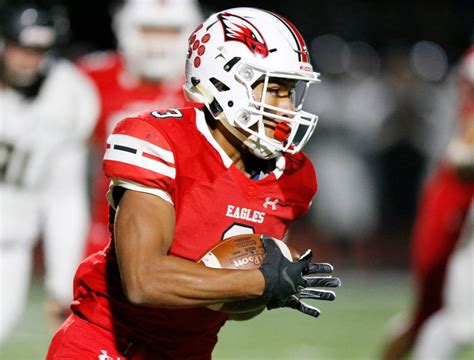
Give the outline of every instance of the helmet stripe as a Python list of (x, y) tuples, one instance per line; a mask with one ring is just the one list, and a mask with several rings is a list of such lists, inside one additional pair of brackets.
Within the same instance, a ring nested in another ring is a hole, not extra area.
[(283, 23), (288, 29), (292, 35), (294, 39), (298, 49), (298, 52), (299, 60), (303, 62), (309, 62), (309, 57), (306, 45), (304, 40), (301, 34), (291, 22), (282, 16), (269, 11), (266, 11), (271, 14), (283, 22)]

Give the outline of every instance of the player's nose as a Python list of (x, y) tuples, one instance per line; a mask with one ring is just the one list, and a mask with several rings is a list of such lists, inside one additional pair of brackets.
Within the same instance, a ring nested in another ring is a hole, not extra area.
[(278, 106), (279, 108), (283, 110), (284, 111), (279, 111), (278, 110), (277, 115), (283, 116), (288, 118), (292, 118), (295, 116), (292, 114), (287, 113), (289, 112), (293, 112), (295, 111), (295, 107), (292, 100), (290, 96), (285, 96), (280, 98), (279, 97)]

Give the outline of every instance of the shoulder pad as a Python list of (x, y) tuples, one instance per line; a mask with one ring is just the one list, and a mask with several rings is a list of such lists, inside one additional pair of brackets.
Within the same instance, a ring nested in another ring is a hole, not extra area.
[(113, 52), (109, 51), (98, 51), (96, 52), (90, 53), (83, 56), (76, 60), (77, 65), (84, 71), (89, 72), (101, 71), (105, 71), (113, 68), (117, 64), (119, 60), (118, 55)]

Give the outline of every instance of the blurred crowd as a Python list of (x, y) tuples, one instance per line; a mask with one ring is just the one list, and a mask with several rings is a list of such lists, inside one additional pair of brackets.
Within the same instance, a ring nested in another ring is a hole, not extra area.
[[(352, 249), (359, 248), (359, 259), (351, 259), (361, 267), (400, 267), (406, 265), (408, 258), (407, 245), (417, 207), (417, 202), (421, 185), (438, 160), (456, 126), (456, 84), (454, 72), (448, 64), (446, 54), (437, 44), (422, 40), (412, 46), (392, 48), (382, 54), (365, 42), (346, 42), (338, 36), (330, 34), (316, 37), (311, 44), (315, 64), (322, 74), (323, 86), (313, 88), (310, 97), (311, 109), (320, 115), (317, 134), (307, 150), (314, 160), (317, 167), (320, 190), (311, 213), (311, 227), (327, 242), (338, 245), (342, 252), (341, 261), (350, 261)], [(417, 63), (423, 63), (421, 70), (417, 67)]]

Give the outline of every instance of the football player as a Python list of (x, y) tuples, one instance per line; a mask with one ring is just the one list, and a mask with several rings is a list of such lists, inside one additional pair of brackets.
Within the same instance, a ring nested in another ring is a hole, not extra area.
[(470, 47), (460, 65), (458, 79), (458, 92), (459, 110), (457, 115), (458, 119), (458, 129), (448, 145), (447, 150), (438, 167), (425, 184), (421, 199), (414, 231), (412, 247), (412, 264), (417, 288), (415, 308), (406, 326), (397, 330), (384, 351), (384, 359), (400, 359), (411, 350), (422, 326), (436, 311), (443, 307), (443, 290), (445, 282), (447, 265), (459, 240), (461, 232), (474, 197), (474, 47)]
[[(105, 173), (111, 181), (108, 196), (110, 207), (110, 226), (113, 231), (112, 241), (105, 249), (85, 259), (75, 275), (73, 313), (53, 338), (46, 358), (96, 358), (101, 355), (116, 359), (210, 359), (220, 329), (230, 314), (211, 310), (206, 306), (250, 298), (268, 309), (289, 307), (316, 318), (320, 310), (304, 303), (302, 299), (334, 300), (334, 292), (316, 288), (340, 286), (340, 279), (318, 275), (332, 272), (332, 265), (311, 263), (311, 252), (307, 251), (297, 262), (291, 262), (285, 258), (272, 238), (282, 239), (293, 222), (307, 212), (317, 188), (316, 175), (311, 161), (301, 150), (310, 138), (316, 126), (317, 116), (301, 109), (309, 85), (319, 82), (318, 75), (312, 69), (305, 43), (293, 24), (277, 14), (252, 8), (236, 8), (213, 14), (189, 36), (184, 90), (188, 99), (195, 103), (183, 108), (159, 109), (128, 117), (118, 123), (108, 138), (103, 164)], [(234, 235), (247, 233), (266, 234), (263, 238), (266, 255), (259, 269), (251, 270), (213, 269), (196, 263), (207, 251), (221, 240)]]
[[(201, 13), (195, 0), (156, 1), (152, 0), (128, 0), (114, 13), (114, 29), (118, 42), (119, 52), (98, 52), (87, 55), (78, 60), (79, 67), (92, 79), (99, 93), (100, 115), (92, 136), (93, 154), (97, 161), (95, 165), (99, 165), (104, 149), (106, 138), (119, 120), (130, 114), (150, 108), (179, 107), (185, 104), (182, 88), (184, 66), (180, 60), (185, 56), (187, 48), (187, 36), (201, 20)], [(108, 187), (108, 183), (99, 166), (94, 166), (93, 171), (94, 186), (92, 206), (92, 217), (87, 239), (86, 256), (104, 248), (110, 239), (108, 228), (108, 204), (104, 195)]]
[(428, 319), (421, 328), (413, 352), (413, 359), (420, 360), (428, 360), (433, 359), (446, 360), (453, 359), (466, 346), (474, 343), (474, 259), (474, 203), (472, 201), (469, 214), (466, 220), (457, 246), (447, 265), (446, 284), (443, 290), (443, 307)]
[(460, 236), (455, 242), (455, 249), (447, 261), (444, 285), (442, 291), (442, 307), (424, 323), (415, 344), (413, 358), (418, 360), (437, 359), (444, 360), (453, 359), (458, 351), (464, 346), (474, 342), (474, 284), (473, 280), (474, 258), (474, 45), (462, 60), (459, 88), (461, 109), (460, 114), (461, 123), (459, 125), (460, 131), (448, 147), (448, 158), (456, 165), (457, 175), (463, 180), (471, 185), (470, 200), (468, 215), (464, 215), (464, 207), (462, 214), (465, 219)]
[(41, 233), (45, 266), (45, 282), (49, 318), (58, 326), (64, 321), (65, 312), (72, 298), (71, 280), (80, 261), (88, 219), (88, 211), (85, 170), (86, 150), (85, 141), (89, 135), (98, 112), (92, 84), (72, 63), (54, 57), (52, 52), (64, 29), (65, 19), (33, 4), (10, 6), (2, 9), (0, 59), (0, 236), (0, 340), (4, 340), (11, 331), (23, 312), (29, 286), (32, 266), (32, 250)]

